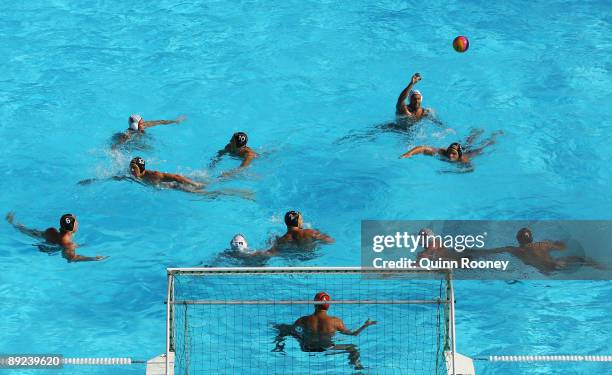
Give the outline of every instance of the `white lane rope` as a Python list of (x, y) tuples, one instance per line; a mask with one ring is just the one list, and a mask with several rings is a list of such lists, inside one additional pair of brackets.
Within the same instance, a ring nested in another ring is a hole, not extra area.
[(61, 362), (65, 365), (123, 365), (140, 364), (145, 363), (145, 361), (137, 360), (128, 357), (108, 358), (110, 357), (100, 358), (70, 358), (64, 357)]
[(496, 356), (480, 357), (474, 358), (478, 360), (493, 362), (612, 362), (612, 355), (494, 355)]

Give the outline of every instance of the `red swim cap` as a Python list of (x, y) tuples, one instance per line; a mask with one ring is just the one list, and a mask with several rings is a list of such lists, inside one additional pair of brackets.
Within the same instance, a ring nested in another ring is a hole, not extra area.
[[(320, 292), (316, 294), (314, 298), (314, 301), (328, 301), (330, 300), (330, 296), (326, 293), (324, 292)], [(319, 305), (314, 305), (319, 307), (324, 310), (328, 310), (330, 306), (328, 305), (330, 304), (321, 304)]]

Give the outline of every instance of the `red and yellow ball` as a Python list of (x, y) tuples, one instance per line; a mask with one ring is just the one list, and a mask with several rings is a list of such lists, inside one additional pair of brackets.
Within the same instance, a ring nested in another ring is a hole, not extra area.
[(458, 52), (462, 53), (467, 51), (469, 47), (469, 40), (464, 36), (457, 36), (453, 41), (453, 48)]

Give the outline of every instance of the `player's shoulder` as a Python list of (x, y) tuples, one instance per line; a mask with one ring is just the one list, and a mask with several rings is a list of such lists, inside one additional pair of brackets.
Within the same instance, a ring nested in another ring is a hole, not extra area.
[(155, 177), (157, 178), (162, 177), (166, 175), (171, 175), (171, 173), (167, 173), (158, 171), (151, 170), (147, 170), (144, 172), (150, 176)]

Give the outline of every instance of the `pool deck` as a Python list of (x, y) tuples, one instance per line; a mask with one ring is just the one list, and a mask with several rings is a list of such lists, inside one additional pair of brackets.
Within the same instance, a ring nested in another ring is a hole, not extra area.
[(447, 375), (475, 375), (475, 371), (473, 361), (472, 359), (459, 353), (455, 352), (454, 359), (454, 367), (453, 364), (452, 357), (452, 353), (446, 350), (445, 356), (447, 367)]
[[(162, 354), (148, 361), (146, 367), (146, 375), (166, 375), (166, 354)], [(170, 368), (168, 374), (174, 375), (174, 352), (170, 352), (169, 361), (170, 359)]]
[[(451, 352), (446, 351), (445, 355), (447, 363), (448, 375), (475, 375), (473, 362), (470, 358), (455, 352), (455, 367), (453, 372)], [(146, 370), (146, 375), (166, 375), (166, 354), (162, 354), (146, 362), (147, 363)], [(170, 352), (170, 367), (169, 374), (174, 375), (174, 352)]]

